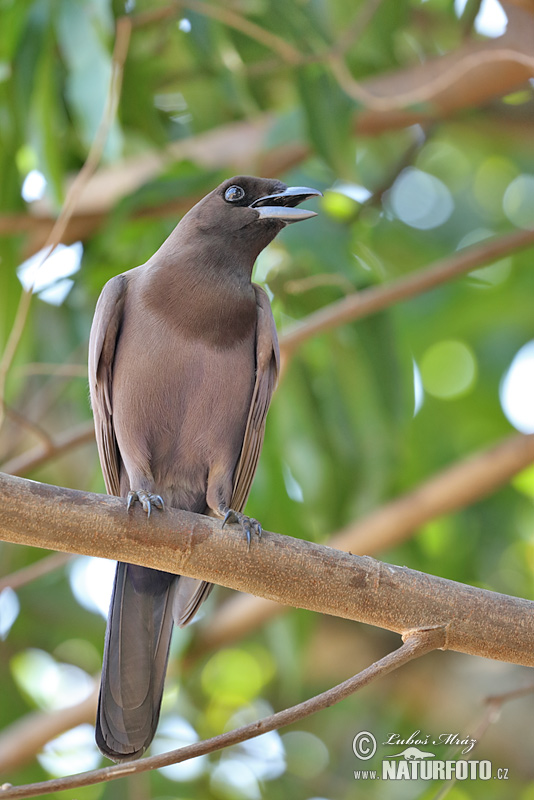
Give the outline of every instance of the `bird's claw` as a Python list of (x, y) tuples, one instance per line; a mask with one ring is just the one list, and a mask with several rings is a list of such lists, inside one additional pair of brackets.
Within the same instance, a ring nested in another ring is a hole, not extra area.
[(240, 512), (228, 508), (223, 510), (224, 516), (222, 526), (223, 527), (228, 523), (236, 523), (241, 525), (242, 529), (246, 536), (248, 549), (250, 549), (251, 539), (251, 535), (253, 531), (260, 539), (262, 534), (262, 526), (256, 519), (249, 517)]
[(141, 503), (143, 510), (147, 513), (147, 517), (150, 518), (152, 506), (160, 510), (164, 510), (164, 502), (161, 496), (140, 490), (139, 491), (133, 490), (129, 490), (127, 497), (127, 510), (129, 511), (132, 505), (137, 501)]

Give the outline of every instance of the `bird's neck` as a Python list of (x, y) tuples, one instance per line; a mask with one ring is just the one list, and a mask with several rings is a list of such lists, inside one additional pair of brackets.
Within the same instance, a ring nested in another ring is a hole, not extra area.
[(143, 282), (143, 293), (147, 304), (153, 312), (175, 322), (181, 331), (219, 347), (232, 346), (250, 335), (256, 323), (256, 304), (255, 293), (251, 283), (252, 264), (247, 263), (227, 253), (203, 247), (199, 249), (183, 247), (178, 250), (160, 249), (148, 263)]

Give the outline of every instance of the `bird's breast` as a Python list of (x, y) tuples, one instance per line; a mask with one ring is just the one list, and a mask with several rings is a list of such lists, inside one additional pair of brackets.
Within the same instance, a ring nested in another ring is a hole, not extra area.
[(214, 271), (208, 275), (176, 270), (163, 281), (160, 273), (149, 273), (138, 294), (139, 302), (143, 307), (147, 317), (157, 318), (168, 329), (172, 328), (179, 336), (203, 342), (218, 349), (232, 347), (255, 334), (257, 318), (256, 297), (249, 277), (239, 271), (232, 273)]
[(127, 313), (115, 356), (113, 386), (113, 413), (115, 430), (124, 461), (132, 460), (137, 471), (152, 475), (158, 492), (169, 498), (166, 502), (194, 510), (205, 501), (207, 475), (215, 463), (225, 463), (231, 474), (241, 449), (255, 378), (255, 319), (248, 329), (248, 334), (214, 342), (207, 336), (195, 335), (190, 316), (186, 325), (145, 308), (142, 313)]

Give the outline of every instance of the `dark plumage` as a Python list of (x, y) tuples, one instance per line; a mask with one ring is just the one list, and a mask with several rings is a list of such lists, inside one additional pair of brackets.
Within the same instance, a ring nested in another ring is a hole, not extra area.
[[(146, 511), (166, 505), (240, 522), (250, 541), (250, 531), (262, 532), (258, 523), (242, 515), (262, 446), (266, 415), (278, 375), (278, 344), (268, 296), (250, 280), (255, 258), (286, 224), (315, 215), (295, 207), (303, 200), (320, 192), (305, 188), (289, 189), (278, 181), (242, 176), (225, 181), (188, 212), (153, 257), (145, 264), (111, 279), (104, 287), (96, 308), (89, 346), (89, 380), (99, 454), (108, 493), (128, 498), (128, 506), (138, 499)], [(117, 761), (139, 757), (151, 743), (158, 720), (173, 622), (181, 626), (190, 621), (212, 587), (209, 583), (119, 562), (108, 621), (96, 731), (97, 744), (105, 755)]]

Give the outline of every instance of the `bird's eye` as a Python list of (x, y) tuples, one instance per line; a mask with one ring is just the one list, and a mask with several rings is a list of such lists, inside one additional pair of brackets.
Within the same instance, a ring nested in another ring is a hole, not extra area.
[(236, 202), (240, 200), (245, 196), (245, 192), (242, 187), (235, 185), (228, 187), (225, 193), (224, 197), (227, 202)]

